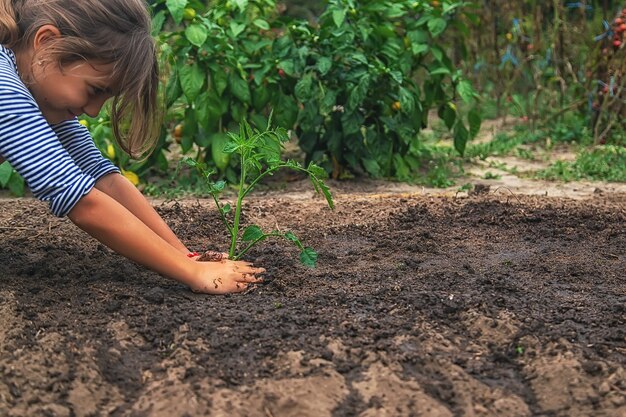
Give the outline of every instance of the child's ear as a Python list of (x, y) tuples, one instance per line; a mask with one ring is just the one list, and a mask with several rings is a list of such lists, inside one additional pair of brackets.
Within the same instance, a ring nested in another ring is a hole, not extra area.
[(48, 42), (54, 39), (61, 37), (61, 33), (57, 27), (53, 25), (44, 25), (39, 28), (35, 34), (32, 45), (34, 50), (37, 51), (45, 47)]

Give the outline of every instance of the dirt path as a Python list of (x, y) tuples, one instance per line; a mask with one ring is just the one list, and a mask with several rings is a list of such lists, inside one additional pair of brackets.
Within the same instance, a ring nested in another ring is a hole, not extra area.
[[(247, 205), (245, 221), (295, 232), (320, 253), (319, 267), (313, 271), (298, 265), (293, 248), (284, 242), (267, 242), (250, 253), (250, 259), (268, 268), (268, 282), (245, 295), (218, 297), (196, 295), (109, 252), (66, 221), (52, 218), (42, 204), (28, 200), (0, 200), (0, 416), (200, 416), (293, 417), (356, 416), (626, 416), (626, 194), (591, 191), (572, 199), (523, 195), (500, 190), (467, 197), (450, 190), (429, 195), (418, 188), (369, 182), (347, 187), (336, 183), (337, 211), (331, 212), (298, 182), (290, 185), (294, 192), (257, 194)], [(194, 249), (221, 249), (227, 246), (217, 215), (207, 201), (158, 204), (160, 213)]]

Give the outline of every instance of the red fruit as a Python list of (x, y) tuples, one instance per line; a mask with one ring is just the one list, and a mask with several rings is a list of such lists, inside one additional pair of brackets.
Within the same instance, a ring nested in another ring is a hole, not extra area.
[(624, 31), (626, 31), (626, 23), (622, 23), (619, 27), (619, 30), (623, 32)]
[(613, 42), (613, 46), (616, 47), (620, 47), (620, 46), (622, 42), (619, 40), (614, 40)]
[(532, 51), (534, 47), (533, 44), (528, 44), (527, 49), (528, 51)]
[(285, 75), (285, 71), (281, 68), (279, 70), (278, 68), (278, 73), (281, 78), (284, 78), (286, 74)]
[(619, 18), (619, 17), (614, 20), (614, 24), (619, 26), (620, 25), (625, 22), (622, 20), (624, 19), (620, 19), (622, 18)]

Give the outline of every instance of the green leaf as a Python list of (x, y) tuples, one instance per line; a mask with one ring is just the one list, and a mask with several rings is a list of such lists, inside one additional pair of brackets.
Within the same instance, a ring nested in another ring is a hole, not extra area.
[(406, 88), (400, 86), (399, 93), (399, 99), (401, 106), (402, 111), (409, 114), (413, 113), (415, 106), (415, 99), (413, 94)]
[(459, 121), (456, 125), (454, 133), (454, 145), (456, 150), (462, 155), (464, 154), (465, 148), (468, 140), (469, 134), (467, 130), (463, 124)]
[(242, 239), (242, 240), (247, 242), (254, 241), (263, 237), (265, 235), (264, 234), (260, 228), (260, 227), (255, 225), (251, 225), (246, 228), (243, 234)]
[(213, 161), (218, 169), (223, 172), (229, 164), (230, 160), (231, 154), (224, 151), (226, 144), (230, 142), (229, 136), (223, 133), (217, 133), (211, 136), (211, 154)]
[(226, 182), (222, 180), (220, 180), (213, 184), (211, 191), (213, 193), (218, 193), (222, 192), (225, 188), (226, 186)]
[(369, 75), (364, 75), (359, 81), (355, 87), (351, 89), (350, 94), (347, 105), (348, 110), (352, 111), (358, 108), (363, 102), (367, 96), (370, 85), (370, 79)]
[(307, 168), (307, 171), (311, 174), (318, 178), (323, 179), (328, 177), (328, 175), (325, 170), (321, 167), (311, 162)]
[(191, 65), (184, 65), (179, 67), (179, 75), (181, 86), (186, 97), (191, 101), (195, 100), (204, 85), (205, 75), (196, 62)]
[(386, 7), (384, 13), (386, 18), (391, 19), (395, 19), (403, 16), (407, 13), (406, 12), (402, 4), (391, 4), (390, 7)]
[(470, 138), (475, 138), (478, 133), (479, 133), (482, 121), (481, 117), (480, 112), (477, 108), (474, 108), (469, 111), (468, 115), (469, 127), (469, 134)]
[(11, 192), (16, 196), (24, 196), (25, 190), (25, 181), (19, 174), (15, 173), (9, 178), (8, 187)]
[(180, 24), (183, 18), (184, 10), (188, 3), (188, 0), (166, 0), (166, 5), (172, 16), (176, 24)]
[(440, 62), (443, 60), (444, 54), (444, 52), (439, 48), (434, 46), (430, 48), (430, 51), (433, 56), (435, 59), (435, 60)]
[(237, 152), (240, 150), (240, 145), (235, 142), (231, 140), (227, 143), (226, 144), (223, 149), (224, 152), (230, 154)]
[(394, 154), (393, 158), (393, 162), (395, 170), (395, 175), (398, 179), (403, 180), (408, 180), (410, 177), (410, 169), (408, 165), (404, 160), (400, 154)]
[(452, 104), (448, 103), (443, 106), (443, 110), (441, 116), (441, 117), (445, 124), (448, 129), (452, 129), (456, 120), (456, 111)]
[(234, 0), (235, 4), (236, 4), (240, 11), (240, 12), (244, 12), (247, 7), (249, 3), (249, 0)]
[(324, 196), (330, 209), (334, 209), (334, 202), (328, 186), (324, 183), (322, 179), (328, 176), (326, 172), (323, 168), (318, 166), (311, 162), (307, 168), (308, 174), (309, 172), (309, 177), (317, 193), (321, 192)]
[(338, 28), (342, 26), (342, 25), (345, 20), (346, 14), (346, 10), (344, 9), (337, 9), (332, 12), (332, 17), (333, 21)]
[(204, 25), (195, 23), (188, 26), (185, 31), (185, 35), (189, 42), (197, 47), (201, 47), (207, 39), (208, 35), (207, 29)]
[(250, 89), (248, 83), (237, 74), (233, 72), (229, 78), (229, 83), (232, 94), (243, 103), (247, 104), (251, 103), (251, 96)]
[(447, 23), (445, 19), (439, 18), (435, 18), (428, 21), (428, 28), (431, 33), (433, 37), (435, 37), (439, 35), (446, 29), (447, 25)]
[(428, 44), (429, 42), (429, 36), (427, 31), (421, 30), (413, 30), (407, 32), (407, 36), (411, 42), (411, 43), (416, 44)]
[[(180, 97), (182, 93), (182, 89), (180, 83), (178, 71), (174, 69), (174, 72), (167, 82), (165, 94), (166, 98), (166, 104), (168, 108), (172, 106)], [(99, 127), (103, 125), (99, 125)]]
[(237, 37), (240, 34), (245, 30), (246, 26), (244, 23), (238, 23), (234, 21), (230, 21), (230, 29), (233, 35), (233, 37)]
[(430, 70), (430, 75), (450, 75), (451, 73), (449, 69), (445, 67), (438, 67), (431, 71)]
[(476, 94), (474, 90), (470, 81), (466, 80), (461, 80), (457, 85), (457, 91), (463, 100), (464, 102), (468, 103), (472, 102)]
[(293, 61), (294, 60), (282, 60), (277, 66), (278, 69), (282, 69), (285, 73), (286, 75), (290, 76), (294, 76), (295, 74), (295, 65)]
[(284, 236), (285, 238), (290, 241), (297, 244), (299, 247), (300, 245), (300, 240), (297, 238), (293, 232), (288, 232), (284, 234)]
[(165, 10), (162, 10), (157, 13), (156, 13), (152, 19), (152, 23), (151, 34), (153, 37), (157, 37), (162, 30), (164, 24), (166, 19), (166, 14)]
[(215, 95), (215, 91), (208, 91), (206, 90), (200, 93), (193, 104), (196, 112), (196, 118), (200, 126), (207, 131), (214, 131), (218, 130), (218, 125), (220, 117), (227, 112), (226, 102)]
[(381, 171), (380, 166), (377, 161), (373, 159), (363, 158), (362, 161), (364, 167), (368, 173), (374, 177), (380, 177), (381, 175)]
[(419, 55), (428, 51), (430, 48), (428, 44), (412, 44), (411, 47), (412, 53), (415, 55)]
[(219, 96), (223, 94), (228, 85), (228, 74), (222, 69), (224, 68), (211, 67), (211, 75), (214, 86)]
[(295, 92), (296, 98), (302, 102), (306, 101), (310, 98), (313, 82), (313, 78), (311, 74), (307, 74), (295, 85)]
[(9, 162), (5, 162), (0, 165), (0, 185), (2, 188), (6, 187), (13, 173), (13, 169)]
[(399, 84), (402, 84), (403, 80), (403, 76), (401, 72), (399, 71), (391, 71), (390, 74), (393, 80)]
[(270, 26), (266, 20), (261, 19), (257, 19), (253, 21), (253, 23), (254, 25), (263, 30), (269, 30), (270, 28)]
[(332, 61), (330, 58), (326, 57), (321, 57), (317, 60), (316, 67), (317, 71), (323, 76), (327, 74), (330, 70), (332, 67)]
[(300, 260), (302, 264), (311, 268), (315, 268), (317, 263), (318, 255), (312, 248), (308, 247), (306, 247), (300, 254)]

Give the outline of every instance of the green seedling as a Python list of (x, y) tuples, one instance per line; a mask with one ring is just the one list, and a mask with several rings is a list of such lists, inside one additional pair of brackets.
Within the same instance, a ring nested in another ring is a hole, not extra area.
[[(197, 169), (208, 185), (208, 190), (214, 201), (231, 238), (231, 243), (229, 251), (229, 259), (238, 260), (256, 244), (270, 237), (282, 237), (294, 243), (300, 251), (300, 261), (307, 266), (315, 268), (318, 256), (314, 249), (304, 246), (298, 238), (290, 231), (285, 232), (277, 230), (265, 233), (258, 225), (250, 225), (240, 234), (240, 222), (243, 200), (263, 178), (272, 175), (277, 171), (283, 169), (289, 169), (306, 173), (310, 179), (316, 191), (324, 196), (330, 208), (334, 209), (334, 203), (329, 189), (323, 180), (327, 177), (326, 170), (312, 163), (305, 167), (293, 160), (283, 161), (281, 155), (284, 145), (289, 139), (287, 132), (284, 128), (271, 129), (271, 116), (265, 131), (253, 130), (246, 120), (241, 121), (239, 134), (229, 133), (229, 140), (225, 143), (223, 151), (233, 156), (238, 154), (241, 170), (238, 188), (238, 194), (233, 213), (233, 209), (230, 204), (221, 202), (220, 197), (226, 186), (225, 181), (214, 181), (212, 177), (217, 172), (205, 164), (190, 158), (183, 159), (183, 163)], [(243, 249), (238, 250), (241, 245)]]

